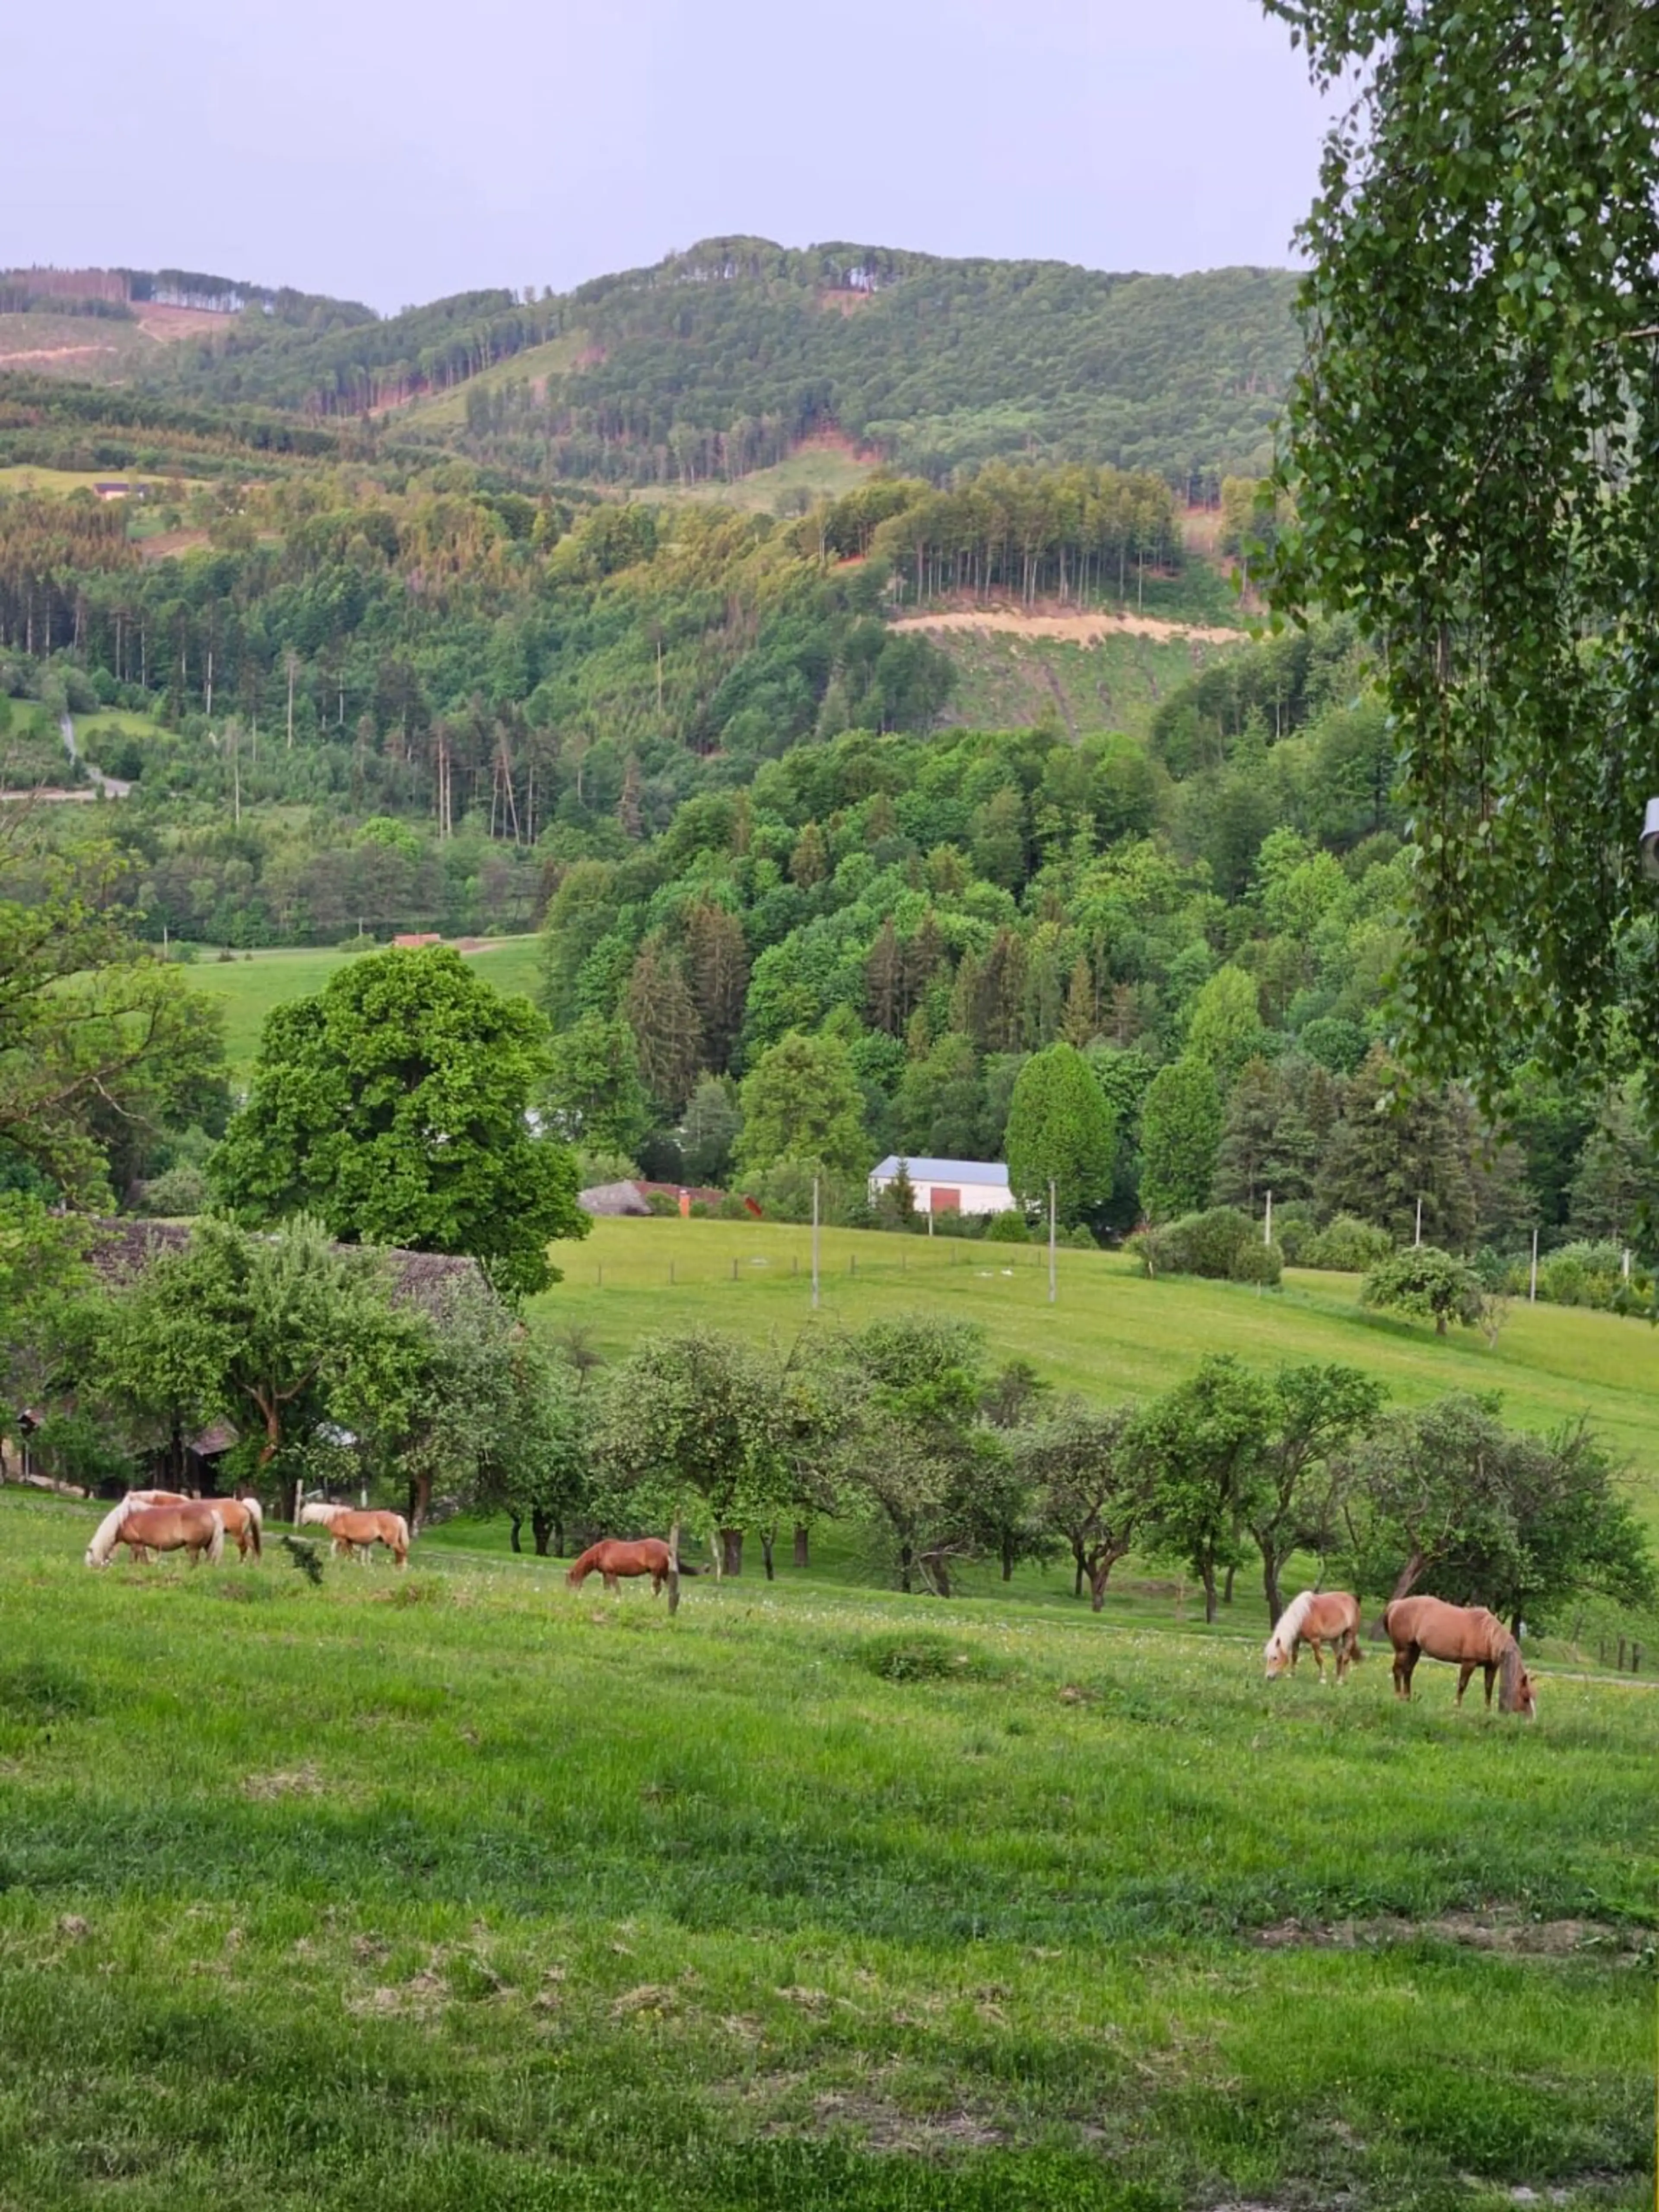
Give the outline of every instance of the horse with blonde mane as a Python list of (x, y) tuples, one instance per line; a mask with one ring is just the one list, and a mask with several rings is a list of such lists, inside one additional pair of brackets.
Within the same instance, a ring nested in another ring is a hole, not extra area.
[(257, 1562), (262, 1559), (263, 1512), (258, 1498), (214, 1498), (204, 1501), (192, 1499), (186, 1494), (160, 1490), (131, 1492), (129, 1497), (149, 1504), (184, 1504), (204, 1502), (210, 1504), (223, 1520), (227, 1536), (236, 1543), (240, 1559), (245, 1563), (251, 1556)]
[(1486, 1706), (1491, 1706), (1495, 1676), (1499, 1683), (1499, 1711), (1536, 1717), (1535, 1690), (1514, 1636), (1486, 1608), (1457, 1607), (1431, 1595), (1398, 1599), (1384, 1608), (1383, 1626), (1395, 1649), (1393, 1675), (1397, 1698), (1410, 1698), (1413, 1673), (1421, 1656), (1458, 1665), (1460, 1670), (1455, 1703), (1460, 1707), (1468, 1682), (1477, 1667), (1484, 1669)]
[(86, 1553), (86, 1565), (94, 1568), (106, 1565), (118, 1545), (127, 1546), (132, 1565), (145, 1562), (151, 1553), (183, 1549), (188, 1552), (192, 1567), (205, 1557), (210, 1564), (218, 1565), (222, 1558), (226, 1531), (224, 1520), (216, 1507), (194, 1500), (161, 1504), (147, 1502), (143, 1493), (134, 1493), (123, 1499), (96, 1530)]
[[(676, 1564), (667, 1543), (653, 1538), (632, 1541), (606, 1538), (592, 1545), (574, 1561), (565, 1577), (569, 1587), (579, 1589), (590, 1573), (600, 1572), (605, 1589), (619, 1596), (619, 1578), (650, 1575), (653, 1597), (659, 1594)], [(682, 1565), (677, 1570), (680, 1574), (691, 1571)]]
[(406, 1565), (411, 1539), (405, 1517), (391, 1510), (364, 1510), (318, 1501), (303, 1505), (298, 1516), (300, 1524), (322, 1525), (329, 1528), (336, 1557), (356, 1555), (365, 1563), (374, 1543), (384, 1544), (392, 1553), (399, 1569)]
[(1294, 1672), (1300, 1646), (1305, 1644), (1312, 1650), (1321, 1682), (1324, 1681), (1322, 1645), (1328, 1641), (1334, 1645), (1336, 1682), (1344, 1681), (1349, 1665), (1363, 1659), (1358, 1634), (1360, 1607), (1355, 1596), (1343, 1590), (1321, 1593), (1305, 1589), (1294, 1598), (1280, 1615), (1264, 1649), (1267, 1680), (1274, 1680), (1287, 1668)]

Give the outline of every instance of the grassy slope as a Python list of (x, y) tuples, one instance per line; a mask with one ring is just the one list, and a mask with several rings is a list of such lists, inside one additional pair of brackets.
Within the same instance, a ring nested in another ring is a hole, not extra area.
[[(191, 982), (224, 1001), (227, 1054), (234, 1074), (245, 1074), (256, 1054), (265, 1016), (277, 1005), (320, 990), (351, 955), (329, 949), (264, 951), (229, 962), (205, 958), (190, 970)], [(491, 942), (471, 956), (481, 973), (504, 992), (532, 994), (537, 971), (537, 939), (524, 936)]]
[[(1209, 1352), (1228, 1352), (1260, 1366), (1284, 1360), (1347, 1361), (1378, 1376), (1401, 1402), (1420, 1402), (1453, 1389), (1502, 1392), (1506, 1417), (1519, 1425), (1548, 1428), (1584, 1413), (1633, 1468), (1644, 1511), (1659, 1536), (1659, 1346), (1645, 1324), (1575, 1309), (1515, 1304), (1494, 1351), (1469, 1330), (1437, 1340), (1431, 1328), (1362, 1312), (1353, 1278), (1292, 1270), (1279, 1293), (1192, 1280), (1145, 1281), (1123, 1255), (1060, 1251), (1057, 1305), (1047, 1304), (1047, 1249), (826, 1230), (822, 1237), (823, 1318), (849, 1325), (920, 1304), (980, 1322), (997, 1358), (1024, 1356), (1054, 1384), (1107, 1401), (1169, 1387)], [(810, 1322), (810, 1230), (769, 1224), (671, 1220), (599, 1220), (581, 1247), (556, 1249), (568, 1280), (537, 1303), (539, 1319), (590, 1325), (599, 1348), (617, 1355), (644, 1329), (703, 1324), (785, 1344)]]
[(492, 1569), (427, 1547), (410, 1577), (338, 1568), (314, 1591), (274, 1555), (261, 1570), (83, 1571), (90, 1509), (0, 1494), (0, 2205), (162, 2212), (478, 2212), (778, 2205), (813, 2212), (1160, 2209), (1252, 2202), (1493, 2211), (1523, 2186), (1581, 2207), (1640, 2204), (1651, 2134), (1651, 1990), (1632, 1948), (1650, 1941), (1652, 1696), (1636, 1686), (1558, 1680), (1535, 1729), (1453, 1709), (1443, 1669), (1402, 1710), (1374, 1662), (1339, 1695), (1306, 1676), (1268, 1689), (1249, 1646), (1070, 1615), (841, 1594), (809, 1583), (691, 1584), (676, 1622), (643, 1595), (578, 1598), (536, 1562)]
[(415, 400), (404, 407), (388, 411), (398, 427), (433, 432), (458, 428), (465, 422), (467, 393), (475, 388), (489, 392), (507, 383), (528, 382), (544, 384), (550, 378), (563, 377), (578, 362), (590, 341), (582, 331), (569, 331), (538, 347), (529, 348), (480, 372), (477, 375), (448, 391)]
[(81, 382), (103, 383), (122, 381), (151, 364), (161, 352), (161, 343), (135, 322), (40, 313), (0, 315), (0, 373), (11, 368), (34, 374), (62, 375)]
[(858, 488), (878, 466), (874, 459), (860, 459), (837, 444), (816, 441), (800, 447), (783, 461), (730, 483), (715, 481), (690, 486), (656, 485), (637, 491), (634, 496), (659, 503), (693, 502), (734, 507), (744, 511), (774, 514), (788, 495), (804, 492), (814, 500), (822, 497), (838, 498)]
[(1048, 637), (1027, 638), (990, 631), (930, 633), (930, 641), (948, 656), (957, 672), (945, 715), (949, 723), (969, 729), (1008, 729), (1029, 726), (1054, 711), (1079, 735), (1103, 731), (1133, 732), (1145, 728), (1162, 700), (1227, 648), (1194, 640), (1166, 641), (1138, 636), (1109, 636), (1087, 647)]

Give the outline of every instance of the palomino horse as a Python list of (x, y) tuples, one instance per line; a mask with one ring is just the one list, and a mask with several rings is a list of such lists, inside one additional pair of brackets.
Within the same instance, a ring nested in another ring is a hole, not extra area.
[(1304, 1644), (1312, 1650), (1322, 1684), (1324, 1680), (1322, 1644), (1328, 1641), (1334, 1645), (1336, 1681), (1344, 1681), (1349, 1664), (1363, 1659), (1358, 1640), (1359, 1604), (1352, 1595), (1341, 1591), (1320, 1593), (1304, 1589), (1285, 1607), (1264, 1649), (1267, 1679), (1274, 1680), (1288, 1668), (1294, 1672), (1299, 1647)]
[(158, 1490), (130, 1493), (132, 1498), (146, 1504), (185, 1504), (202, 1501), (210, 1504), (223, 1520), (227, 1536), (236, 1543), (240, 1559), (246, 1562), (250, 1555), (257, 1561), (262, 1558), (263, 1511), (258, 1498), (214, 1498), (204, 1501), (193, 1500), (185, 1494)]
[(1483, 1607), (1460, 1607), (1428, 1595), (1395, 1600), (1384, 1609), (1383, 1626), (1395, 1649), (1393, 1674), (1397, 1697), (1409, 1698), (1413, 1670), (1421, 1655), (1460, 1666), (1455, 1702), (1460, 1706), (1469, 1680), (1477, 1668), (1484, 1668), (1486, 1705), (1491, 1705), (1494, 1677), (1499, 1680), (1499, 1710), (1535, 1718), (1535, 1692), (1515, 1638), (1494, 1615)]
[[(580, 1589), (589, 1573), (599, 1571), (606, 1589), (619, 1595), (618, 1577), (651, 1576), (653, 1596), (659, 1594), (670, 1573), (672, 1559), (669, 1546), (659, 1540), (647, 1539), (631, 1541), (611, 1539), (594, 1543), (575, 1560), (567, 1574), (567, 1583), (574, 1589)], [(682, 1565), (679, 1573), (691, 1571)]]
[(98, 1567), (106, 1565), (118, 1545), (126, 1544), (134, 1565), (151, 1553), (182, 1549), (188, 1551), (192, 1566), (204, 1557), (215, 1565), (222, 1559), (226, 1523), (216, 1507), (197, 1500), (163, 1504), (143, 1503), (141, 1494), (124, 1498), (95, 1532), (85, 1554), (88, 1566)]
[(344, 1558), (355, 1551), (363, 1561), (377, 1540), (392, 1551), (397, 1566), (405, 1566), (410, 1543), (409, 1526), (403, 1516), (390, 1510), (361, 1510), (344, 1505), (317, 1502), (303, 1505), (298, 1517), (301, 1524), (320, 1524), (329, 1528), (335, 1555)]

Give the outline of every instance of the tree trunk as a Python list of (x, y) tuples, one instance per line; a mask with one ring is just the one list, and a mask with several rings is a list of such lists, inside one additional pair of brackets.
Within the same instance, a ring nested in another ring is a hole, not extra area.
[(759, 1532), (763, 1553), (764, 1576), (768, 1583), (775, 1580), (774, 1547), (775, 1532), (769, 1528)]
[(409, 1486), (409, 1508), (408, 1517), (411, 1534), (418, 1534), (423, 1526), (429, 1512), (432, 1485), (430, 1473), (423, 1471), (411, 1478)]
[(1235, 1566), (1230, 1564), (1226, 1569), (1222, 1601), (1230, 1607), (1233, 1602), (1235, 1574), (1236, 1571)]
[(1073, 1548), (1074, 1562), (1074, 1597), (1080, 1599), (1084, 1593), (1085, 1580), (1090, 1579), (1090, 1568), (1087, 1556), (1082, 1546), (1076, 1539), (1073, 1539)]
[(719, 1535), (722, 1555), (722, 1570), (725, 1574), (735, 1577), (741, 1575), (744, 1531), (728, 1528), (720, 1529)]
[(1263, 1550), (1263, 1586), (1269, 1615), (1270, 1629), (1276, 1626), (1284, 1609), (1279, 1579), (1279, 1560), (1274, 1553)]
[(1002, 1578), (1006, 1583), (1011, 1582), (1015, 1561), (1015, 1540), (1012, 1532), (1005, 1532), (1002, 1540), (1001, 1550)]
[(1213, 1563), (1206, 1560), (1200, 1570), (1205, 1594), (1206, 1623), (1214, 1623), (1218, 1614), (1218, 1593), (1216, 1575)]
[(510, 1516), (510, 1548), (514, 1553), (518, 1554), (522, 1551), (521, 1540), (522, 1516), (515, 1513)]
[(671, 1526), (668, 1540), (670, 1560), (667, 1581), (668, 1611), (671, 1617), (677, 1613), (680, 1599), (680, 1579), (678, 1560), (679, 1519), (677, 1516)]
[(539, 1510), (533, 1510), (532, 1516), (532, 1538), (536, 1556), (547, 1557), (550, 1553), (550, 1539), (553, 1533), (551, 1516)]
[(1428, 1565), (1427, 1557), (1419, 1551), (1414, 1550), (1401, 1570), (1388, 1601), (1391, 1603), (1407, 1595)]
[(907, 1540), (900, 1544), (899, 1557), (902, 1592), (910, 1595), (912, 1588), (911, 1574), (914, 1554), (910, 1545)]
[(793, 1540), (793, 1565), (798, 1569), (806, 1569), (809, 1565), (809, 1529), (806, 1524), (798, 1524), (794, 1527)]
[(553, 1550), (557, 1556), (564, 1556), (566, 1552), (565, 1528), (562, 1516), (556, 1515), (553, 1518)]

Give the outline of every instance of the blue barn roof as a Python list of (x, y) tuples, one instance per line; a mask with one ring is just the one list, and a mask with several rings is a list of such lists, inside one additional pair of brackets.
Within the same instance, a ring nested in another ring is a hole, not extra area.
[[(907, 1158), (902, 1160), (910, 1181), (952, 1184), (971, 1183), (1007, 1188), (1009, 1181), (1006, 1164), (942, 1158)], [(902, 1156), (889, 1155), (872, 1170), (872, 1180), (890, 1179), (896, 1175)]]

